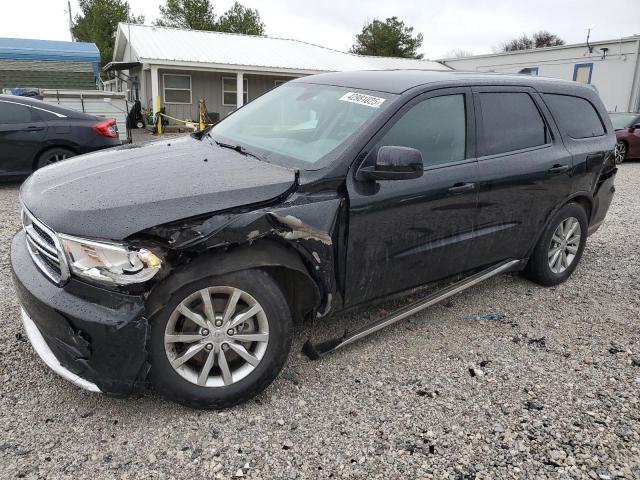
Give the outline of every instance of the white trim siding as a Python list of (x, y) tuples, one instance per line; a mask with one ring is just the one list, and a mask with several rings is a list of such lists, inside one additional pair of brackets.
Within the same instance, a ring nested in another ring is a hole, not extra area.
[(455, 70), (468, 71), (504, 73), (512, 74), (521, 72), (525, 68), (531, 69), (537, 68), (539, 76), (575, 81), (581, 81), (595, 86), (608, 111), (640, 111), (640, 35), (617, 39), (577, 44), (490, 54), (439, 60)]

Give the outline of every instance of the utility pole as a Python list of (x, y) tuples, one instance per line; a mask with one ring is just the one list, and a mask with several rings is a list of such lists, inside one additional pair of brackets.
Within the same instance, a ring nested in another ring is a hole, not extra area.
[(71, 41), (75, 41), (75, 39), (73, 33), (73, 26), (72, 13), (71, 9), (70, 0), (68, 2), (68, 3), (69, 31), (70, 31)]

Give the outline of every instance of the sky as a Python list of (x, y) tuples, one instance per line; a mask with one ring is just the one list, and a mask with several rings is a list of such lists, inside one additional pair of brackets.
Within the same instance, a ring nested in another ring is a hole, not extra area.
[[(349, 50), (355, 36), (367, 21), (395, 16), (414, 28), (414, 33), (422, 33), (424, 39), (421, 51), (429, 59), (442, 58), (455, 49), (462, 49), (476, 54), (489, 53), (502, 42), (523, 34), (545, 29), (560, 36), (568, 43), (580, 43), (586, 39), (586, 25), (594, 25), (591, 40), (608, 40), (640, 33), (640, 0), (426, 0), (418, 1), (396, 0), (392, 1), (340, 0), (241, 0), (245, 6), (258, 9), (269, 36), (297, 39), (343, 51)], [(0, 36), (57, 40), (70, 40), (67, 7), (67, 0), (29, 0), (22, 2), (11, 0), (0, 0)], [(129, 0), (132, 13), (145, 15), (147, 25), (156, 19), (159, 13), (158, 6), (165, 2), (156, 0)], [(221, 14), (231, 6), (234, 0), (212, 0), (216, 14)], [(74, 15), (79, 12), (77, 0), (71, 0), (71, 9)]]

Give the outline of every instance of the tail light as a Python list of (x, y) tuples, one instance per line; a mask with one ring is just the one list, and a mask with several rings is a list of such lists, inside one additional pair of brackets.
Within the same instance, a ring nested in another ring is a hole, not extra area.
[(94, 131), (98, 134), (102, 136), (113, 138), (118, 138), (118, 132), (117, 125), (115, 119), (107, 119), (97, 124), (92, 127)]

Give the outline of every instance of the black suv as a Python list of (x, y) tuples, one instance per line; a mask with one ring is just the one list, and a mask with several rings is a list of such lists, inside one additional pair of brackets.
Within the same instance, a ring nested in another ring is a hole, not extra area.
[(58, 373), (86, 389), (124, 395), (151, 382), (165, 396), (195, 407), (227, 407), (261, 392), (278, 374), (290, 351), (293, 320), (326, 316), (435, 281), (456, 277), (457, 282), (364, 328), (319, 345), (307, 344), (305, 350), (313, 358), (349, 343), (502, 271), (519, 271), (538, 284), (553, 285), (566, 281), (578, 264), (588, 235), (601, 226), (614, 192), (614, 132), (604, 107), (595, 90), (577, 83), (522, 76), (420, 71), (370, 71), (316, 75), (292, 81), (251, 102), (212, 128), (186, 137), (95, 153), (38, 170), (22, 185), (21, 196), (24, 228), (12, 239), (11, 260), (25, 329), (39, 355)]

